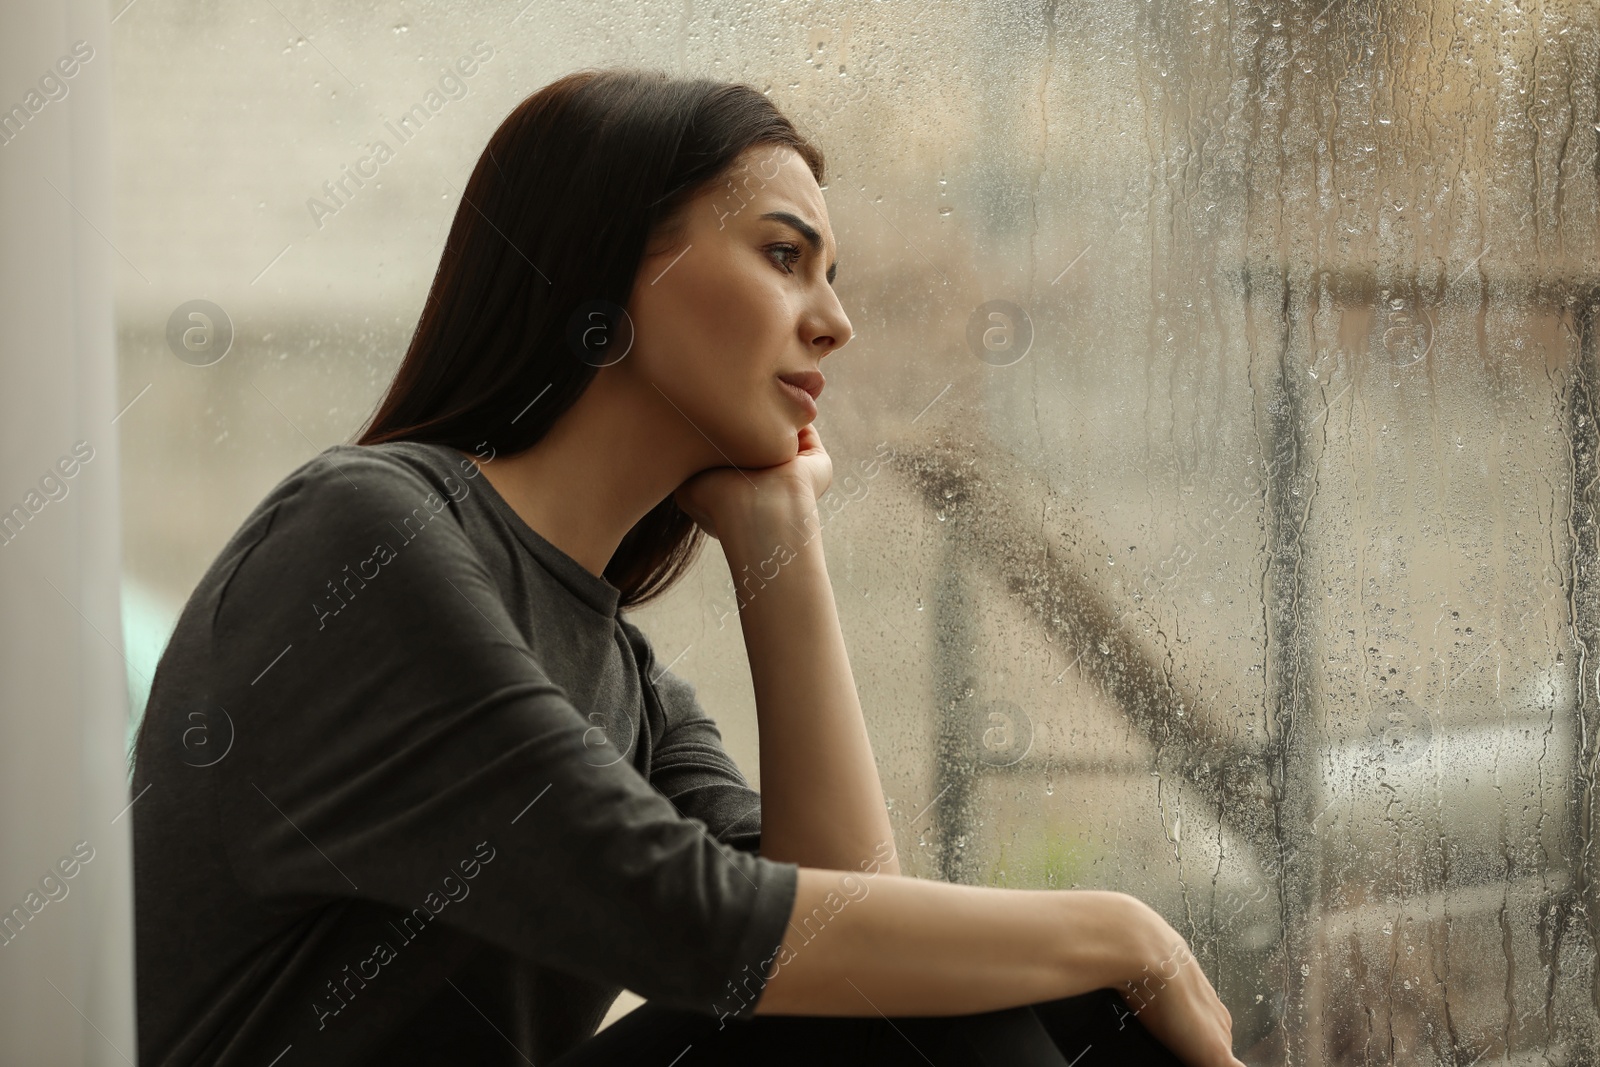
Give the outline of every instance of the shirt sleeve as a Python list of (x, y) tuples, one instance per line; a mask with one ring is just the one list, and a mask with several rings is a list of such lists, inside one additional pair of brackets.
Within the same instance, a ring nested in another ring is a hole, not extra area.
[[(349, 446), (336, 446), (280, 485), (271, 532), (236, 566), (212, 626), (217, 677), (227, 679), (236, 752), (215, 766), (219, 816), (234, 876), (262, 909), (291, 917), (352, 897), (433, 914), (443, 923), (546, 966), (625, 987), (648, 999), (706, 1015), (752, 1015), (792, 910), (798, 868), (717, 842), (615, 752), (598, 759), (587, 719), (538, 665), (436, 477)], [(704, 727), (691, 726), (673, 745), (702, 745)]]
[(759, 853), (761, 832), (761, 799), (725, 749), (717, 723), (702, 709), (692, 683), (656, 665), (653, 649), (640, 628), (624, 620), (624, 627), (642, 654), (643, 671), (647, 680), (652, 680), (664, 714), (665, 729), (652, 750), (649, 781), (682, 815), (702, 821), (716, 839), (744, 852)]

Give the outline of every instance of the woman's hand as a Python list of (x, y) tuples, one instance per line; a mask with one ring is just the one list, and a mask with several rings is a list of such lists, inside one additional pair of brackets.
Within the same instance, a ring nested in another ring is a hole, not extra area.
[(673, 494), (678, 504), (710, 537), (719, 538), (719, 530), (726, 530), (729, 523), (764, 509), (778, 509), (770, 513), (781, 520), (809, 510), (831, 484), (832, 463), (813, 424), (798, 430), (799, 451), (791, 460), (768, 467), (753, 469), (724, 466), (701, 471), (683, 483)]
[(1153, 910), (1140, 902), (1140, 934), (1146, 945), (1145, 963), (1139, 974), (1117, 990), (1126, 1002), (1129, 1015), (1136, 1017), (1159, 1041), (1190, 1067), (1246, 1067), (1232, 1052), (1231, 1016), (1202, 971), (1184, 939)]

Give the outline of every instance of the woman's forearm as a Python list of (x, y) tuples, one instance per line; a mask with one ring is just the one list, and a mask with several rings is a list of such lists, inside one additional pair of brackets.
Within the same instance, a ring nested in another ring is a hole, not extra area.
[(1098, 891), (1014, 890), (952, 884), (887, 874), (873, 876), (801, 867), (792, 921), (755, 1014), (872, 1016), (968, 1014), (1079, 994), (1132, 981), (1160, 958), (1159, 922), (1148, 908), (1124, 894)]
[(819, 516), (814, 504), (786, 503), (728, 524), (721, 537), (739, 598), (741, 624), (750, 663), (760, 735), (761, 855), (810, 867), (852, 870), (875, 859), (888, 874), (900, 871), (882, 790), (846, 650), (824, 559)]

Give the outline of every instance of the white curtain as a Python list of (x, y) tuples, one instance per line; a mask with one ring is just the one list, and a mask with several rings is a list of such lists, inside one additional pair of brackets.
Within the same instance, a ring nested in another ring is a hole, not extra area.
[(111, 22), (116, 13), (103, 1), (7, 0), (0, 4), (0, 1064), (132, 1064), (136, 1059), (133, 1001), (129, 828), (125, 741), (128, 705), (119, 604), (120, 559), (118, 412), (125, 402), (115, 376), (114, 283), (119, 268), (110, 155)]

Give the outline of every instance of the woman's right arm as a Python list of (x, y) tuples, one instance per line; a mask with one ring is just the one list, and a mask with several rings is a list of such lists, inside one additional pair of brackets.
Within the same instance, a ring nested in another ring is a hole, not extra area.
[(1018, 890), (962, 885), (881, 873), (868, 878), (852, 872), (800, 867), (792, 919), (755, 1015), (927, 1016), (977, 1013), (1071, 996), (1111, 986), (1121, 992), (1143, 1025), (1187, 1063), (1199, 1067), (1244, 1067), (1231, 1052), (1231, 1019), (1181, 937), (1152, 909), (1125, 893), (1083, 890)]

